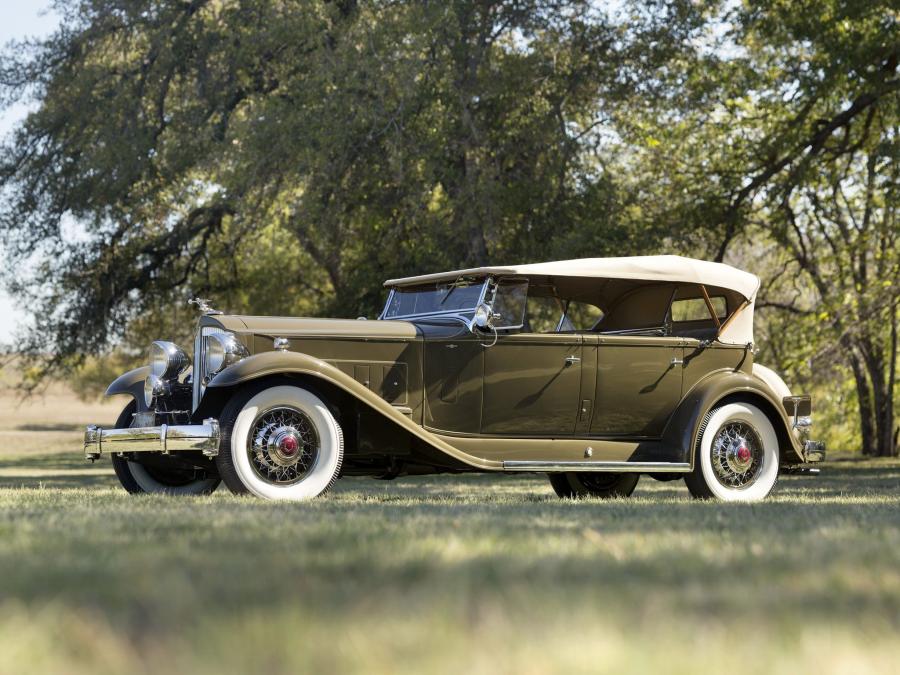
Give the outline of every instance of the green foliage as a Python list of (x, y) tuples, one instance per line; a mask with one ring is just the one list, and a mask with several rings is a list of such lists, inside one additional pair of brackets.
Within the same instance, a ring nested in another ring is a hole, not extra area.
[[(248, 2), (60, 1), (65, 27), (48, 40), (6, 53), (0, 79), (7, 97), (34, 96), (40, 105), (7, 143), (0, 176), (5, 198), (0, 223), (14, 265), (29, 261), (33, 273), (8, 279), (13, 291), (34, 303), (39, 330), (21, 348), (33, 354), (53, 352), (58, 359), (99, 351), (122, 339), (130, 324), (151, 318), (165, 327), (169, 305), (193, 294), (212, 295), (233, 310), (326, 312), (341, 315), (375, 314), (382, 301), (380, 285), (385, 277), (496, 260), (527, 260), (639, 250), (653, 243), (652, 229), (636, 228), (622, 214), (631, 197), (618, 187), (596, 135), (605, 102), (624, 95), (620, 77), (665, 61), (685, 32), (659, 35), (656, 25), (625, 30), (583, 0), (543, 2)], [(72, 218), (86, 231), (73, 239)], [(641, 51), (643, 63), (631, 62), (634, 51)]]
[[(858, 443), (876, 455), (896, 454), (898, 429), (894, 413), (900, 290), (897, 209), (900, 85), (897, 11), (887, 2), (849, 3), (836, 0), (812, 0), (805, 2), (749, 2), (711, 12), (707, 48), (702, 45), (682, 67), (671, 72), (670, 97), (640, 106), (626, 128), (637, 166), (649, 167), (636, 175), (648, 189), (647, 202), (655, 207), (650, 217), (684, 235), (685, 248), (744, 264), (763, 278), (757, 326), (776, 365), (808, 389), (823, 389), (848, 376), (855, 384), (854, 401), (859, 410)], [(824, 395), (821, 401), (837, 400), (845, 412), (847, 398)]]
[(893, 452), (900, 262), (897, 257), (897, 170), (900, 99), (896, 8), (888, 1), (849, 2), (845, 0), (629, 1), (606, 7), (584, 0), (473, 0), (377, 2), (373, 0), (57, 0), (64, 27), (46, 40), (13, 46), (0, 60), (0, 102), (33, 99), (36, 109), (6, 142), (0, 160), (0, 232), (9, 255), (5, 282), (33, 309), (37, 328), (16, 345), (36, 360), (38, 375), (69, 367), (116, 344), (131, 354), (154, 336), (187, 337), (193, 317), (183, 304), (192, 295), (208, 296), (230, 311), (374, 316), (382, 303), (381, 281), (388, 277), (476, 264), (671, 250), (732, 261), (762, 275), (759, 333), (780, 346), (763, 355), (808, 389), (822, 388), (833, 378), (852, 378), (862, 446), (881, 455)]
[(115, 352), (111, 354), (95, 357), (90, 357), (83, 361), (68, 380), (70, 386), (77, 396), (83, 400), (93, 399), (101, 396), (111, 382), (124, 372), (143, 365), (140, 361), (146, 361), (144, 353), (130, 356), (121, 352)]

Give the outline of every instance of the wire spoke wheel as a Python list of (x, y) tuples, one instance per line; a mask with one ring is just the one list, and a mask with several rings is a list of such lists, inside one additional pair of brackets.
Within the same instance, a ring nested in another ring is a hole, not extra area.
[(257, 417), (253, 424), (249, 435), (247, 452), (251, 467), (257, 476), (268, 483), (281, 486), (292, 485), (304, 480), (314, 468), (319, 457), (320, 441), (312, 420), (303, 412), (295, 408), (283, 406), (266, 410)]
[(731, 421), (722, 426), (716, 434), (711, 445), (711, 462), (715, 477), (725, 487), (736, 489), (743, 489), (753, 484), (762, 471), (765, 459), (764, 446), (756, 429), (745, 421)]
[(226, 486), (235, 494), (252, 494), (263, 499), (296, 501), (316, 498), (329, 491), (341, 474), (344, 451), (343, 433), (335, 415), (320, 397), (290, 380), (278, 381), (265, 380), (245, 386), (229, 400), (221, 414), (222, 446), (215, 462)]

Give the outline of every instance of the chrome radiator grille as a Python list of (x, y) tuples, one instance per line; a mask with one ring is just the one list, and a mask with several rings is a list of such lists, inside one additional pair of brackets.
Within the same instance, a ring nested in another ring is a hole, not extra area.
[(193, 412), (197, 409), (204, 393), (206, 386), (205, 357), (207, 346), (209, 336), (219, 334), (227, 334), (227, 331), (217, 327), (205, 326), (195, 335), (194, 348), (193, 377)]

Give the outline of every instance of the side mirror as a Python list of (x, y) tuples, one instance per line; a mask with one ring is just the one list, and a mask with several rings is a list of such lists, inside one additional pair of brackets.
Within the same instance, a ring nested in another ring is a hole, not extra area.
[(482, 303), (476, 308), (474, 316), (474, 323), (479, 329), (486, 330), (492, 327), (495, 315), (491, 306), (486, 303)]

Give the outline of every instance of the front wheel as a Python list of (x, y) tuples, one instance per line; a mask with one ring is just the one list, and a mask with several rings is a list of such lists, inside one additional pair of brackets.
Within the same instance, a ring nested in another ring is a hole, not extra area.
[(696, 498), (726, 501), (760, 501), (769, 494), (777, 482), (779, 466), (779, 452), (777, 434), (767, 415), (757, 407), (748, 403), (729, 403), (713, 409), (705, 417), (695, 451), (693, 472), (684, 476), (689, 492)]
[[(111, 459), (114, 471), (120, 483), (128, 493), (135, 494), (202, 495), (212, 493), (221, 482), (218, 477), (208, 475), (204, 472), (188, 470), (176, 467), (149, 466), (112, 454)], [(115, 428), (127, 428), (132, 426), (136, 404), (133, 400), (124, 409), (117, 420)]]
[(548, 474), (552, 486), (558, 497), (572, 499), (585, 497), (614, 498), (623, 498), (629, 496), (633, 493), (641, 474), (630, 473), (576, 472), (578, 473), (560, 473)]
[(221, 418), (222, 444), (216, 461), (222, 479), (231, 491), (237, 494), (249, 493), (270, 500), (306, 500), (322, 495), (332, 487), (340, 473), (344, 451), (342, 430), (334, 416), (322, 400), (307, 389), (292, 385), (275, 386), (252, 386), (235, 395), (226, 406)]

